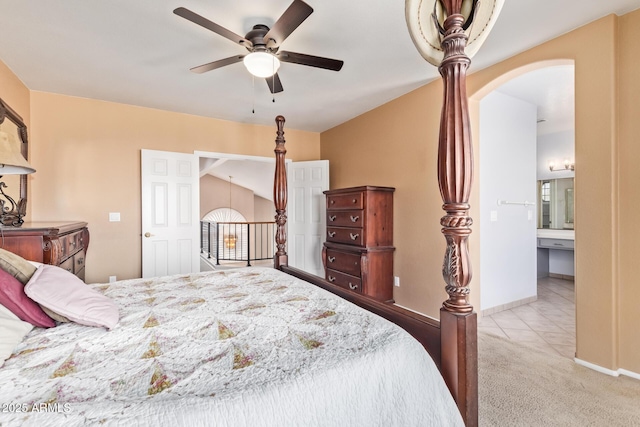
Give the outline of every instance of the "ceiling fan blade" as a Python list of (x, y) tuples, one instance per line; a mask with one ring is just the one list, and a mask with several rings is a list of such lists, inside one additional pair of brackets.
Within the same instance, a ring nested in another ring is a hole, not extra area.
[(191, 68), (190, 71), (200, 74), (209, 71), (229, 65), (242, 61), (245, 55), (238, 55), (219, 60), (198, 66)]
[(292, 52), (286, 51), (279, 51), (276, 55), (280, 61), (326, 69), (336, 71), (340, 71), (344, 63), (344, 61), (327, 58)]
[(199, 15), (183, 7), (178, 7), (173, 12), (177, 15), (220, 35), (234, 42), (250, 48), (253, 46), (251, 42), (243, 37)]
[(266, 81), (271, 93), (278, 93), (283, 91), (283, 88), (279, 77), (277, 73), (273, 75), (275, 76), (265, 78)]
[(313, 11), (313, 9), (307, 4), (301, 0), (294, 0), (293, 2), (267, 33), (264, 37), (264, 39), (267, 43), (267, 47), (272, 48), (278, 47)]

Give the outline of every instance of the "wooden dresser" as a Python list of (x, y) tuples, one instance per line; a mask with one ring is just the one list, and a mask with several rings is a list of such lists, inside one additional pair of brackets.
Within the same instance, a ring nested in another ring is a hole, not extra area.
[(20, 227), (8, 227), (0, 228), (0, 247), (32, 261), (59, 266), (73, 273), (84, 281), (85, 275), (85, 261), (86, 253), (89, 243), (89, 233), (86, 222), (26, 222)]
[(365, 294), (381, 301), (393, 301), (393, 254), (395, 249), (393, 245), (393, 196), (394, 188), (388, 187), (361, 186), (357, 187), (325, 191), (326, 199), (327, 233), (322, 256), (325, 269), (325, 280), (356, 292)]

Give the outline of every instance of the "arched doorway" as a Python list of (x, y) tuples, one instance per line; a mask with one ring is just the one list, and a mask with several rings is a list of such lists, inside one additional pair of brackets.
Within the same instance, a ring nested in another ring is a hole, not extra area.
[[(542, 208), (538, 195), (538, 181), (562, 178), (573, 179), (574, 170), (562, 168), (563, 161), (573, 165), (575, 132), (573, 60), (537, 62), (509, 72), (489, 83), (471, 98), (479, 104), (479, 137), (480, 247), (480, 309), (484, 318), (480, 323), (480, 328), (571, 358), (575, 357), (575, 287), (573, 281), (563, 280), (574, 277), (573, 229), (565, 240), (555, 240), (551, 234), (541, 241), (548, 243), (567, 241), (567, 250), (541, 248), (537, 223)], [(559, 271), (560, 279), (550, 278), (550, 251), (554, 262), (561, 258), (567, 270)], [(559, 172), (550, 172), (549, 162), (554, 160), (562, 166)], [(573, 228), (573, 218), (559, 222), (562, 228)], [(536, 258), (541, 266), (546, 263), (546, 273), (536, 263)]]

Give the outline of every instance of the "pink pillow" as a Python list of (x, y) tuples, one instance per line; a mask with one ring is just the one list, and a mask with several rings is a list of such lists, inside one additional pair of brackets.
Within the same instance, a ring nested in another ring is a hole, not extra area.
[(75, 275), (59, 267), (44, 264), (37, 269), (25, 287), (26, 294), (36, 302), (54, 312), (65, 317), (74, 322), (84, 325), (111, 328), (115, 327), (119, 320), (118, 306), (109, 298), (88, 286)]
[(39, 305), (28, 297), (25, 293), (25, 286), (17, 279), (12, 275), (0, 268), (0, 304), (7, 308), (21, 320), (25, 321), (35, 326), (43, 327), (47, 328), (56, 326), (54, 320), (47, 316)]

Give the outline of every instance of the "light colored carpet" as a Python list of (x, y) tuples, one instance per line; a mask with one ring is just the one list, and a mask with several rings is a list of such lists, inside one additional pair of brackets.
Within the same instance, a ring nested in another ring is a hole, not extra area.
[(540, 351), (531, 346), (486, 333), (478, 332), (479, 368), (479, 423), (482, 427), (495, 426), (640, 426), (640, 381), (624, 376), (612, 377), (578, 365), (570, 359)]

